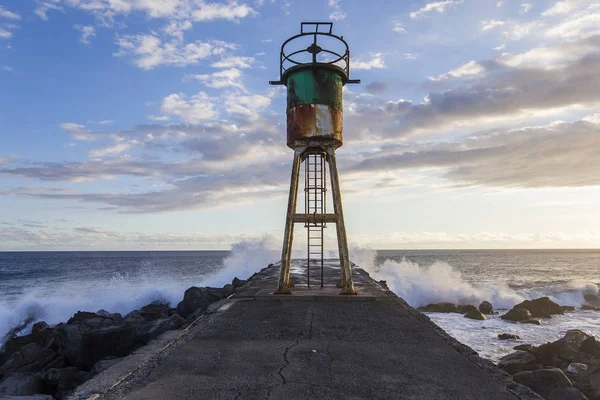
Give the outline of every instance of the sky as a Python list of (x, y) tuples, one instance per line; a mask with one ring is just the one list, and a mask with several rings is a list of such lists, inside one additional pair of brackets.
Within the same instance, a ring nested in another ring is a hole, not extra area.
[[(344, 146), (337, 151), (349, 243), (383, 249), (456, 248), (600, 248), (600, 63), (600, 5), (594, 1), (376, 0), (1, 0), (0, 5), (0, 250), (227, 249), (234, 242), (271, 235), (278, 240), (283, 236), (292, 154), (285, 144), (285, 87), (267, 84), (278, 79), (280, 43), (299, 32), (301, 21), (333, 21), (333, 33), (344, 36), (351, 48), (351, 77), (363, 83), (344, 87)], [(328, 244), (335, 240), (335, 228), (327, 229)], [(298, 247), (306, 235), (297, 226)]]

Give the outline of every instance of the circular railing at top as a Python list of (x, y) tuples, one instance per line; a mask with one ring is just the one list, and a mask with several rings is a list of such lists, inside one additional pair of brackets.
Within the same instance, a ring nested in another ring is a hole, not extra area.
[[(286, 40), (281, 46), (280, 59), (280, 81), (270, 81), (270, 84), (285, 84), (284, 79), (285, 74), (294, 67), (310, 65), (328, 65), (337, 68), (343, 72), (343, 83), (360, 83), (360, 80), (350, 80), (350, 57), (349, 46), (342, 36), (333, 35), (332, 31), (333, 23), (329, 22), (301, 22), (301, 33)], [(308, 47), (299, 49), (286, 55), (286, 46), (291, 44), (298, 45), (299, 39), (312, 37), (312, 42)], [(324, 48), (319, 45), (319, 38), (323, 39), (328, 38), (333, 39), (333, 43), (342, 49), (337, 51)], [(300, 61), (301, 55), (309, 59), (305, 61)], [(314, 27), (314, 31), (307, 31), (307, 27)], [(325, 30), (319, 30), (324, 26)]]

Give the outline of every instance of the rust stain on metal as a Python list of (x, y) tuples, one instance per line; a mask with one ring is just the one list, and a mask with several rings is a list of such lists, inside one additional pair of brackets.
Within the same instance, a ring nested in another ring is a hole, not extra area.
[(289, 147), (293, 148), (309, 139), (316, 139), (321, 138), (335, 141), (336, 147), (342, 146), (343, 141), (343, 136), (342, 132), (343, 126), (343, 111), (329, 106), (309, 104), (297, 106), (287, 111), (287, 143)]

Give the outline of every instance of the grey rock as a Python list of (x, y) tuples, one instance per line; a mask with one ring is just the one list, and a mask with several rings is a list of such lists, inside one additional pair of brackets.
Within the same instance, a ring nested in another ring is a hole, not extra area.
[(123, 319), (122, 321), (124, 324), (133, 325), (140, 325), (146, 322), (144, 318), (138, 310), (134, 310), (126, 315)]
[(479, 306), (479, 311), (483, 314), (488, 315), (492, 315), (494, 311), (493, 312), (493, 307), (491, 303), (487, 301), (483, 301)]
[(199, 309), (206, 309), (208, 305), (216, 301), (220, 300), (224, 297), (221, 289), (212, 288), (208, 287), (206, 288), (190, 287), (185, 291), (183, 300), (177, 305), (177, 313), (184, 318)]
[(527, 324), (542, 325), (541, 319), (536, 317), (532, 317), (525, 320), (519, 321), (520, 323)]
[(114, 359), (102, 360), (97, 362), (88, 374), (87, 379), (89, 379), (94, 376), (106, 370), (116, 364), (120, 362), (123, 358), (112, 358)]
[(533, 347), (531, 344), (520, 344), (522, 345), (518, 345), (514, 347), (513, 348), (513, 349), (518, 350), (526, 351), (530, 351)]
[(32, 375), (15, 374), (6, 378), (0, 382), (0, 396), (4, 395), (11, 396), (25, 396), (37, 394), (43, 391), (43, 381), (39, 377)]
[(26, 396), (4, 396), (0, 397), (0, 400), (55, 400), (54, 396), (42, 394), (34, 394), (36, 395)]
[(75, 367), (68, 367), (64, 368), (53, 368), (45, 370), (41, 375), (41, 379), (46, 383), (52, 385), (57, 385), (62, 382), (66, 382), (76, 380), (78, 375), (79, 369)]
[(48, 324), (44, 321), (40, 321), (36, 323), (32, 326), (32, 328), (31, 333), (34, 334), (46, 329), (50, 328)]
[(547, 398), (547, 400), (588, 400), (588, 398), (584, 395), (577, 389), (573, 387), (564, 387), (562, 388), (554, 389)]
[(178, 329), (183, 326), (186, 322), (182, 317), (177, 314), (174, 314), (170, 317), (161, 319), (154, 321), (148, 322), (141, 326), (137, 328), (136, 333), (137, 340), (145, 344), (149, 343), (153, 339), (163, 333), (170, 330)]
[(425, 306), (417, 308), (420, 312), (428, 312), (451, 313), (459, 313), (459, 312), (455, 304), (446, 302), (438, 303), (429, 304)]
[(103, 309), (96, 311), (96, 314), (106, 318), (109, 318), (113, 320), (114, 321), (119, 321), (123, 319), (122, 315), (119, 313), (111, 313)]
[(583, 310), (594, 311), (600, 311), (600, 307), (593, 306), (589, 305), (584, 305), (579, 309)]
[(593, 336), (585, 339), (581, 344), (579, 349), (583, 352), (589, 354), (598, 358), (600, 358), (600, 342), (599, 344)]
[(239, 278), (235, 277), (234, 278), (232, 281), (232, 285), (234, 288), (235, 289), (244, 285), (248, 282), (245, 280), (237, 279)]
[(527, 309), (519, 308), (515, 306), (510, 310), (499, 318), (512, 321), (522, 321), (530, 319), (532, 316), (530, 312)]
[(551, 300), (547, 297), (543, 297), (537, 299), (531, 300), (527, 300), (515, 306), (515, 308), (521, 308), (529, 310), (529, 311), (533, 317), (543, 317), (547, 318), (555, 314), (565, 314), (561, 306)]
[(566, 312), (569, 311), (569, 312), (571, 311), (575, 311), (576, 309), (576, 307), (572, 306), (561, 306), (562, 310)]
[(502, 369), (508, 373), (512, 375), (517, 373), (531, 369), (533, 365), (537, 364), (536, 356), (528, 352), (522, 351), (516, 351), (518, 352), (511, 353), (501, 358), (498, 363), (498, 367)]
[(477, 320), (487, 320), (487, 317), (482, 313), (474, 307), (472, 307), (474, 308), (464, 315), (465, 319), (466, 318)]
[(554, 368), (550, 369), (542, 369), (531, 371), (520, 372), (512, 376), (516, 382), (527, 386), (544, 398), (548, 397), (553, 390), (561, 388), (565, 388), (573, 386), (568, 377), (559, 368)]
[(498, 335), (498, 339), (503, 340), (520, 339), (520, 337), (519, 336), (514, 334), (503, 333)]
[(571, 363), (567, 368), (567, 372), (574, 374), (578, 374), (583, 372), (587, 370), (588, 368), (589, 367), (585, 364), (579, 363)]
[(79, 347), (76, 352), (76, 356), (74, 365), (84, 370), (89, 371), (98, 361), (107, 357), (122, 357), (128, 354), (136, 343), (136, 327), (124, 325), (126, 326), (112, 326), (98, 329), (84, 333), (81, 339)]
[(43, 347), (37, 343), (31, 343), (23, 347), (11, 356), (8, 360), (0, 369), (0, 374), (6, 376), (16, 373), (39, 372), (52, 365), (58, 358), (58, 354), (51, 350)]

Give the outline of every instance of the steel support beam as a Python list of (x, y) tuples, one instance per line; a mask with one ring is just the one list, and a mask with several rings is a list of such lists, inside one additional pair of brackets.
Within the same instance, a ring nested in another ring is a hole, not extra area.
[(286, 224), (284, 233), (280, 275), (278, 287), (275, 293), (280, 294), (287, 294), (291, 293), (290, 288), (294, 286), (290, 278), (290, 268), (294, 226), (294, 218), (296, 214), (296, 207), (301, 161), (301, 151), (297, 150), (294, 153), (288, 202), (288, 208), (286, 218)]

